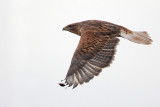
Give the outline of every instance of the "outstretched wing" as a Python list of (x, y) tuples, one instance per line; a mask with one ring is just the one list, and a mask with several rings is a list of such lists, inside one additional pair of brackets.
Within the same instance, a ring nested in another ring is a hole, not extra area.
[(116, 50), (115, 48), (120, 39), (116, 38), (112, 38), (112, 39), (107, 36), (101, 35), (91, 31), (87, 31), (81, 35), (81, 38), (77, 48), (73, 56), (70, 67), (66, 76), (65, 81), (66, 85), (70, 86), (74, 85), (73, 86), (74, 89), (78, 84), (82, 84), (85, 82), (89, 82), (93, 77), (98, 75), (102, 70), (102, 68), (109, 66), (111, 62), (112, 61)]

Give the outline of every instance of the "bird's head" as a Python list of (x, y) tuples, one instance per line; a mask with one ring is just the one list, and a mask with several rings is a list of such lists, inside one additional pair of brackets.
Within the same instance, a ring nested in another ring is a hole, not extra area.
[(63, 30), (64, 30), (74, 33), (78, 35), (82, 35), (81, 34), (80, 30), (82, 26), (81, 27), (81, 23), (72, 23), (74, 24), (70, 24), (64, 27)]

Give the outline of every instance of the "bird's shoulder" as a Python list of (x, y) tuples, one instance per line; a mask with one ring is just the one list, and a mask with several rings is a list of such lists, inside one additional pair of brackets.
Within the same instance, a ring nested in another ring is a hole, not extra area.
[(120, 27), (118, 25), (114, 24), (104, 21), (90, 20), (92, 21), (88, 21), (84, 22), (84, 25), (81, 30), (81, 34), (83, 34), (84, 32), (87, 33), (85, 32), (91, 33), (92, 32), (94, 34), (109, 35), (116, 34), (120, 33)]

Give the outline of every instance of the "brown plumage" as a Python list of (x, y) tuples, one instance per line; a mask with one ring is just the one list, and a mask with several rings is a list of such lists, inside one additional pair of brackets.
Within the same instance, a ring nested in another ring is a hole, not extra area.
[(93, 20), (87, 20), (89, 21), (85, 21), (71, 24), (63, 28), (63, 30), (66, 30), (81, 36), (79, 43), (75, 52), (72, 59), (71, 64), (65, 79), (65, 83), (60, 83), (61, 87), (62, 86), (68, 85), (69, 87), (73, 85), (73, 89), (74, 88), (79, 84), (83, 84), (85, 82), (89, 82), (93, 77), (98, 75), (102, 70), (102, 68), (106, 67), (110, 65), (114, 57), (116, 51), (116, 47), (119, 41), (118, 37), (122, 37), (127, 39), (133, 42), (146, 45), (151, 44), (152, 41), (148, 35), (147, 32), (135, 32), (128, 29), (124, 27), (118, 25), (103, 21)]

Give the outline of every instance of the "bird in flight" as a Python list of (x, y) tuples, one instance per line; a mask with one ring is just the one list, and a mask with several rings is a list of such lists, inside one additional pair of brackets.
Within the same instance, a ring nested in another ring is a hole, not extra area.
[(96, 20), (86, 20), (88, 21), (84, 21), (76, 23), (70, 24), (62, 29), (71, 32), (80, 36), (80, 40), (78, 45), (75, 51), (67, 74), (65, 80), (64, 78), (65, 83), (59, 83), (60, 86), (73, 86), (73, 88), (77, 87), (79, 83), (80, 84), (86, 83), (88, 82), (96, 76), (102, 71), (102, 68), (109, 66), (114, 58), (115, 53), (116, 51), (116, 47), (119, 41), (119, 37), (121, 37), (129, 40), (136, 43), (141, 44), (147, 45), (151, 44), (152, 40), (151, 39), (145, 31), (141, 32), (132, 31), (122, 26), (114, 24), (109, 22)]

